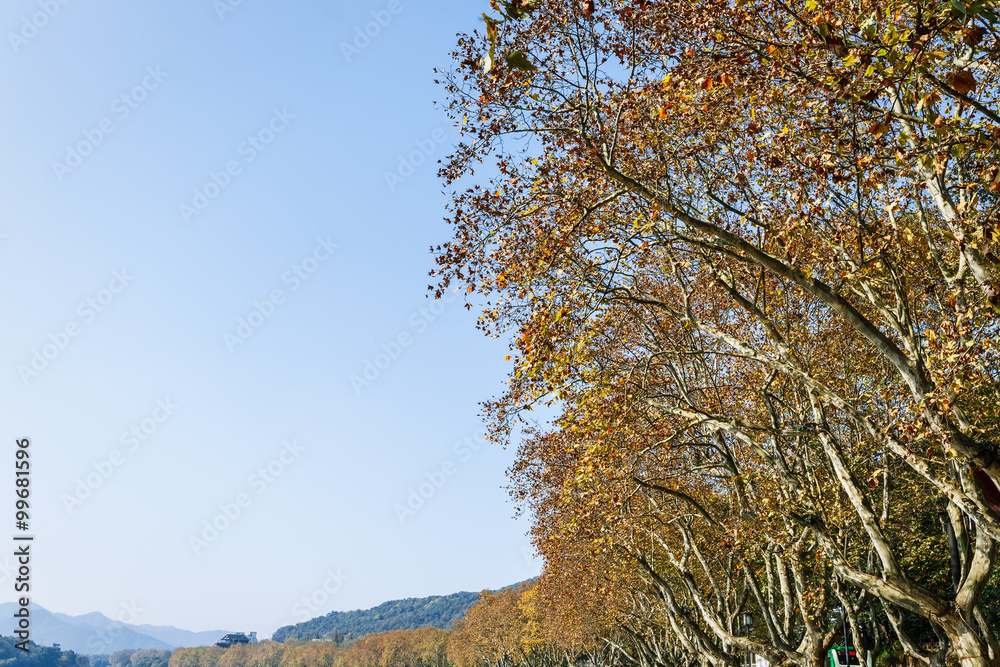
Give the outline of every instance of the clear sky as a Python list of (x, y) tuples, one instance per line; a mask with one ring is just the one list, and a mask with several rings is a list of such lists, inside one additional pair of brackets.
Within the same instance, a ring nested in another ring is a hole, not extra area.
[[(486, 2), (383, 0), (360, 2), (248, 0), (105, 1), (8, 0), (0, 10), (0, 202), (0, 310), (3, 322), (0, 403), (6, 485), (0, 541), (13, 537), (14, 440), (28, 436), (32, 455), (32, 600), (56, 612), (119, 615), (123, 604), (142, 610), (129, 622), (270, 633), (279, 626), (328, 612), (368, 607), (390, 599), (498, 587), (536, 575), (524, 519), (516, 520), (503, 485), (513, 454), (482, 443), (478, 402), (503, 391), (507, 343), (483, 339), (461, 297), (446, 305), (426, 300), (431, 245), (448, 240), (435, 164), (458, 137), (432, 102), (443, 98), (431, 68), (447, 64), (456, 31), (473, 29)], [(0, 570), (0, 601), (14, 600), (12, 581)], [(316, 613), (303, 614), (302, 599), (313, 597)]]

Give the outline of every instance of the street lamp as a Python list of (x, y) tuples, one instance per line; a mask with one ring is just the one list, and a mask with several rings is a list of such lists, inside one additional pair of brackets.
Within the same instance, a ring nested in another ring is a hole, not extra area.
[(842, 606), (844, 641), (844, 665), (850, 665), (850, 656), (848, 640), (848, 626), (849, 620), (846, 609), (846, 602), (842, 600)]
[[(749, 637), (751, 627), (753, 620), (753, 615), (748, 611), (744, 611), (742, 614), (742, 624), (745, 636)], [(747, 655), (747, 663), (748, 667), (752, 667), (752, 654), (748, 648)]]

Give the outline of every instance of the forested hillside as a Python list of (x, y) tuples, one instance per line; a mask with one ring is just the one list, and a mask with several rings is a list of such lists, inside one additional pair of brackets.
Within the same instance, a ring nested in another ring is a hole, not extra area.
[(334, 612), (298, 624), (280, 627), (272, 637), (276, 642), (295, 638), (306, 639), (332, 636), (338, 633), (345, 637), (358, 638), (369, 634), (397, 630), (431, 627), (447, 629), (464, 616), (467, 611), (480, 597), (478, 593), (461, 592), (443, 596), (436, 596), (389, 601), (370, 609), (345, 612)]
[(0, 666), (15, 663), (24, 667), (89, 667), (89, 661), (86, 656), (79, 655), (71, 651), (61, 651), (58, 647), (48, 646), (39, 646), (29, 641), (29, 651), (23, 651), (16, 648), (16, 644), (19, 640), (13, 637), (5, 636), (0, 636)]

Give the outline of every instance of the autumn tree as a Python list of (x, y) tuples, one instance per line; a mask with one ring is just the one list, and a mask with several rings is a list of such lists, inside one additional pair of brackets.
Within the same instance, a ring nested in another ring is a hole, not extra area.
[(540, 600), (535, 581), (493, 592), (483, 591), (479, 600), (456, 625), (448, 644), (448, 657), (456, 667), (552, 667), (556, 665), (572, 665), (580, 657), (586, 655), (584, 646), (558, 634), (548, 609)]
[(167, 667), (170, 658), (172, 653), (170, 650), (137, 650), (130, 655), (129, 660), (131, 667)]
[[(598, 477), (629, 468), (630, 497), (661, 505), (634, 512), (664, 522), (683, 509), (732, 536), (749, 520), (762, 537), (740, 569), (751, 591), (753, 560), (776, 548), (788, 564), (799, 545), (827, 569), (815, 586), (851, 611), (877, 599), (891, 620), (904, 610), (938, 627), (956, 663), (985, 666), (1000, 656), (977, 602), (994, 564), (1000, 521), (982, 487), (1000, 478), (997, 448), (997, 211), (996, 17), (986, 3), (818, 1), (798, 2), (642, 2), (601, 5), (520, 0), (494, 4), (484, 33), (460, 37), (453, 68), (444, 74), (451, 110), (466, 137), (441, 173), (454, 188), (452, 241), (438, 249), (442, 289), (457, 280), (489, 300), (480, 324), (488, 333), (515, 332), (516, 363), (508, 393), (488, 406), (498, 439), (505, 440), (518, 415), (542, 401), (563, 406), (555, 429), (576, 434), (585, 454), (564, 494), (589, 492), (608, 518), (625, 489), (611, 489)], [(961, 548), (950, 591), (921, 583), (905, 565), (907, 546), (889, 531), (888, 471), (902, 465), (908, 491), (943, 500), (949, 534)], [(711, 628), (701, 643), (720, 645), (719, 662), (751, 641), (732, 632), (680, 571), (701, 618), (676, 639)], [(767, 618), (770, 646), (809, 661), (831, 640), (817, 629), (807, 642), (774, 641), (788, 618)], [(694, 547), (681, 522), (672, 524), (672, 542), (649, 523), (638, 535), (661, 539), (666, 563), (682, 562)], [(908, 652), (924, 662), (941, 661), (945, 650), (930, 654), (900, 638)], [(465, 186), (480, 162), (489, 162), (494, 177)], [(666, 451), (670, 463), (646, 475), (641, 466)], [(812, 611), (799, 605), (806, 636)], [(635, 556), (642, 572), (662, 576)]]
[(520, 650), (524, 625), (517, 608), (518, 590), (508, 588), (497, 592), (483, 591), (479, 600), (455, 626), (449, 646), (449, 656), (458, 667), (468, 667), (472, 665), (484, 665), (488, 667), (513, 667), (520, 663)]

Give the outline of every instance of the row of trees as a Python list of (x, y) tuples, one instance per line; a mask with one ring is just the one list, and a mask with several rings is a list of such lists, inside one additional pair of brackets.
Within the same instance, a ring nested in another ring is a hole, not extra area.
[(448, 656), (454, 667), (567, 667), (586, 659), (592, 666), (608, 664), (612, 658), (606, 641), (601, 638), (602, 629), (592, 624), (594, 619), (580, 615), (578, 609), (571, 610), (570, 616), (561, 616), (551, 600), (544, 599), (544, 588), (534, 581), (492, 593), (484, 593), (482, 598), (456, 626), (448, 641)]
[(344, 646), (332, 641), (308, 641), (290, 640), (284, 643), (270, 642), (236, 645), (225, 649), (216, 647), (181, 648), (174, 651), (169, 661), (169, 667), (447, 667), (448, 631), (429, 627), (412, 630), (398, 630), (364, 636)]
[(139, 649), (123, 649), (106, 656), (90, 656), (91, 667), (167, 667), (172, 654), (171, 650)]
[[(537, 595), (544, 622), (592, 632), (553, 645), (582, 648), (596, 637), (621, 660), (640, 665), (733, 665), (751, 651), (778, 665), (819, 665), (847, 627), (862, 657), (902, 655), (925, 665), (1000, 665), (994, 582), (1000, 524), (1000, 211), (1000, 121), (995, 2), (984, 0), (639, 0), (631, 2), (492, 1), (483, 32), (461, 36), (443, 80), (463, 141), (440, 172), (452, 191), (453, 240), (437, 248), (439, 294), (456, 282), (487, 302), (479, 324), (489, 335), (513, 334), (514, 367), (507, 392), (485, 406), (496, 441), (522, 436), (511, 491), (534, 519), (533, 536), (547, 564)], [(556, 417), (540, 427), (529, 414), (546, 405)]]
[(432, 627), (410, 630), (400, 630), (368, 635), (352, 643), (343, 653), (343, 667), (444, 667), (448, 664), (447, 653), (449, 632)]
[(178, 648), (172, 653), (168, 667), (333, 667), (342, 650), (332, 642), (316, 641), (300, 642), (295, 640), (286, 643), (270, 642), (262, 642), (255, 644), (238, 644), (227, 648), (215, 647)]

